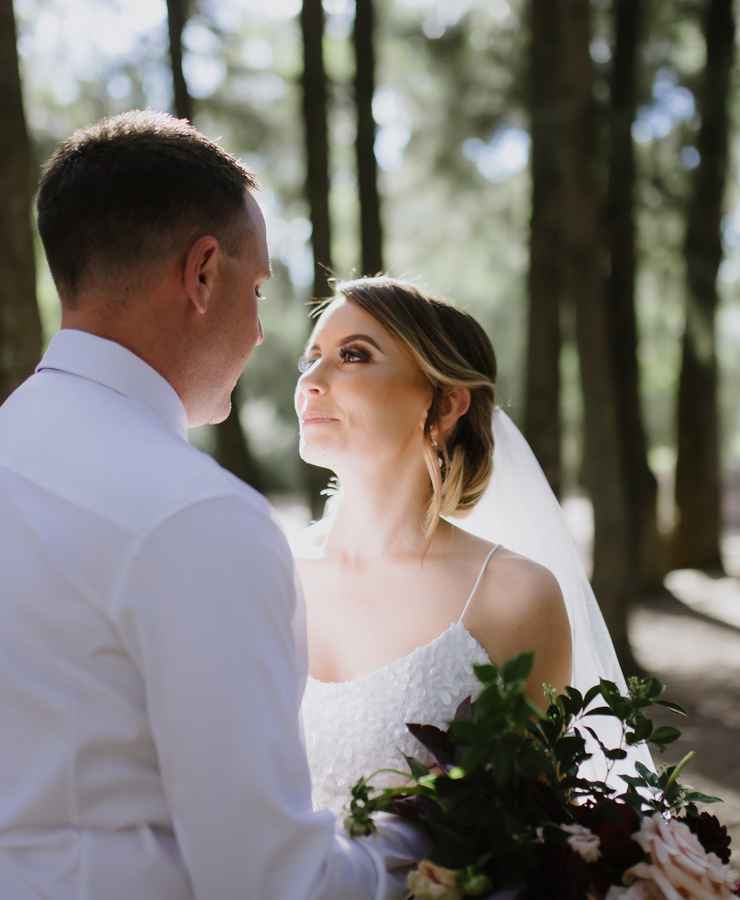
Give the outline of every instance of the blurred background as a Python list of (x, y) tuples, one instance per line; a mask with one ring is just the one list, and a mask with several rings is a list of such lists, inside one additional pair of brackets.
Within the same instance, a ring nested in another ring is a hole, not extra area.
[(307, 302), (331, 293), (330, 278), (388, 271), (447, 298), (478, 317), (492, 338), (499, 360), (498, 399), (525, 432), (566, 509), (626, 671), (650, 671), (669, 683), (667, 695), (689, 709), (683, 737), (666, 756), (671, 761), (696, 748), (684, 780), (727, 800), (720, 813), (740, 838), (740, 255), (737, 117), (740, 79), (733, 0), (249, 0), (0, 0), (0, 400), (28, 375), (59, 322), (58, 304), (33, 223), (32, 206), (40, 166), (60, 138), (96, 119), (134, 107), (165, 109), (187, 118), (246, 162), (261, 182), (274, 268), (262, 316), (267, 336), (242, 377), (233, 415), (222, 427), (193, 431), (191, 440), (271, 498), (289, 533), (319, 514), (328, 473), (299, 463), (292, 399), (297, 359), (309, 329)]

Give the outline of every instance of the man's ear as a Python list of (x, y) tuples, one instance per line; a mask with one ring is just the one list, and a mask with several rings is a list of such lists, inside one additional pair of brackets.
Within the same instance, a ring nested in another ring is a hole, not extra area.
[(445, 438), (453, 431), (458, 421), (469, 410), (471, 399), (470, 390), (466, 387), (445, 388), (440, 403), (438, 421), (440, 433)]
[(216, 238), (208, 234), (197, 239), (191, 246), (186, 256), (183, 274), (184, 287), (186, 295), (200, 315), (207, 313), (210, 298), (216, 282), (220, 252), (220, 244)]

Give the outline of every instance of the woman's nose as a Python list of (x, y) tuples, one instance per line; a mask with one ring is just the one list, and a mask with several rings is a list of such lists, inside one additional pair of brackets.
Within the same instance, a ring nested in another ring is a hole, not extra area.
[(298, 389), (304, 391), (312, 396), (321, 395), (325, 393), (327, 388), (325, 380), (320, 371), (320, 363), (314, 363), (310, 370), (301, 375), (298, 382)]

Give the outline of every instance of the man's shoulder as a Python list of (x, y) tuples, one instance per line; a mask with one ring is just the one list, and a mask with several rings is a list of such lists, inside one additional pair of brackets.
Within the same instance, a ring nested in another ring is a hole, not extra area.
[(0, 440), (0, 463), (40, 488), (112, 522), (130, 534), (148, 530), (165, 517), (211, 498), (233, 496), (256, 516), (271, 516), (269, 504), (258, 492), (123, 397), (108, 391), (103, 397), (97, 389), (83, 384), (78, 390), (57, 391), (66, 402), (61, 410), (45, 394), (17, 398), (24, 401), (6, 405), (0, 412)]

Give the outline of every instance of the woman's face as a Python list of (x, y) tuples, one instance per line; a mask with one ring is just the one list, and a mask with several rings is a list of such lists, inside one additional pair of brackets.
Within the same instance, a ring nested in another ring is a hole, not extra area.
[(306, 462), (341, 472), (353, 466), (383, 466), (403, 460), (410, 454), (422, 461), (423, 426), (432, 397), (432, 387), (406, 348), (371, 316), (351, 301), (339, 297), (322, 314), (308, 342), (301, 364), (302, 373), (296, 386), (295, 405), (300, 424), (300, 455)]

